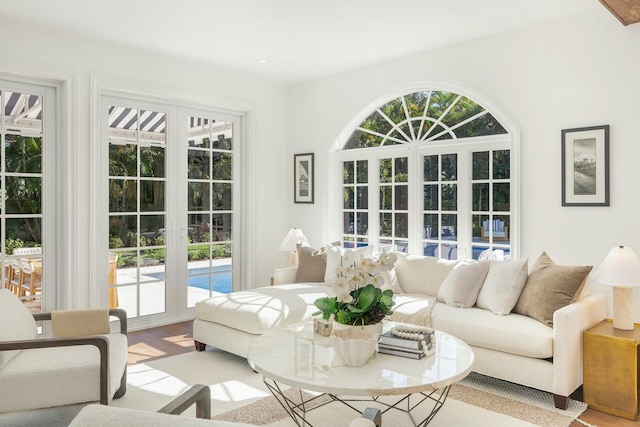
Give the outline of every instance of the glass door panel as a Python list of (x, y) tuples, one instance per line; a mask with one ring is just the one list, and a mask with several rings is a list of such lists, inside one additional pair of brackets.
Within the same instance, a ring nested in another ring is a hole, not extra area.
[(2, 287), (8, 288), (22, 300), (32, 312), (42, 312), (43, 280), (43, 176), (43, 146), (48, 143), (43, 137), (43, 96), (30, 93), (7, 90), (0, 90), (1, 108), (1, 133), (2, 145), (0, 153), (0, 190), (3, 196), (0, 203), (0, 232), (2, 236), (1, 260), (2, 264)]
[(120, 307), (126, 309), (129, 318), (166, 312), (165, 260), (166, 202), (166, 113), (127, 106), (110, 105), (108, 109), (109, 181), (109, 304), (110, 308)]
[(187, 243), (186, 247), (188, 279), (187, 296), (187, 307), (193, 307), (195, 303), (212, 295), (212, 291), (227, 293), (232, 291), (233, 275), (232, 251), (233, 243), (232, 228), (235, 184), (234, 177), (234, 129), (233, 122), (215, 119), (205, 116), (187, 116), (187, 140), (185, 146), (187, 153)]

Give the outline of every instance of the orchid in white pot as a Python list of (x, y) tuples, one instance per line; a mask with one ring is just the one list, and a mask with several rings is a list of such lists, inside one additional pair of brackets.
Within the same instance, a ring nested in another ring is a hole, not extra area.
[(331, 284), (335, 296), (319, 298), (313, 303), (320, 310), (313, 315), (322, 314), (324, 319), (328, 320), (332, 317), (335, 322), (346, 325), (371, 325), (379, 323), (387, 316), (392, 315), (393, 297), (393, 291), (389, 289), (382, 291), (381, 286), (385, 283), (381, 273), (392, 269), (397, 258), (394, 253), (383, 252), (377, 259), (364, 257), (356, 258), (354, 250), (346, 250), (342, 257), (341, 263), (336, 272), (336, 277)]

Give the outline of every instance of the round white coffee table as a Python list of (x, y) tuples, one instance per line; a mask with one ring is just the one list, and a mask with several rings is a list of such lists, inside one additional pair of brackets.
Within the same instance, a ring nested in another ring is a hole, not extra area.
[[(298, 426), (311, 425), (305, 418), (308, 409), (325, 405), (329, 401), (339, 401), (360, 412), (348, 402), (364, 399), (350, 399), (349, 396), (366, 397), (384, 406), (383, 414), (392, 409), (407, 412), (415, 426), (426, 426), (436, 414), (445, 402), (451, 385), (468, 375), (472, 367), (474, 356), (470, 347), (454, 336), (436, 330), (436, 341), (435, 354), (419, 360), (377, 353), (363, 367), (346, 367), (334, 352), (330, 338), (314, 334), (312, 322), (302, 325), (270, 331), (256, 338), (249, 346), (247, 359), (254, 370), (263, 375), (264, 382)], [(303, 398), (302, 393), (294, 399), (284, 394), (281, 384), (324, 394), (324, 401), (318, 396)], [(423, 404), (433, 406), (425, 418), (416, 422), (412, 413), (416, 407)], [(381, 403), (378, 396), (398, 396), (394, 403)], [(415, 404), (409, 403), (409, 398), (419, 401)], [(385, 323), (385, 329), (391, 328), (392, 324)], [(399, 407), (402, 401), (406, 409)]]

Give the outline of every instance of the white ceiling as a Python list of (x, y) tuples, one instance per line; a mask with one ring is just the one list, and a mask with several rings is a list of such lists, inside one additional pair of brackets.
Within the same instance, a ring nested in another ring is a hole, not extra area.
[[(606, 10), (595, 0), (284, 0), (0, 0), (0, 17), (25, 19), (116, 42), (260, 74), (288, 84), (465, 41), (599, 9)], [(257, 62), (263, 58), (269, 61), (264, 64)]]

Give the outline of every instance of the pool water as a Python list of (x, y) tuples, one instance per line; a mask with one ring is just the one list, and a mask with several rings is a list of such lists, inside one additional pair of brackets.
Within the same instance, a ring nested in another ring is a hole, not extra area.
[[(232, 290), (232, 278), (231, 265), (213, 266), (213, 274), (209, 277), (209, 268), (204, 268), (188, 269), (188, 286), (208, 290), (211, 278), (212, 284), (212, 290), (223, 293), (230, 293)], [(161, 272), (144, 274), (147, 276), (162, 280), (166, 277), (162, 270)]]

